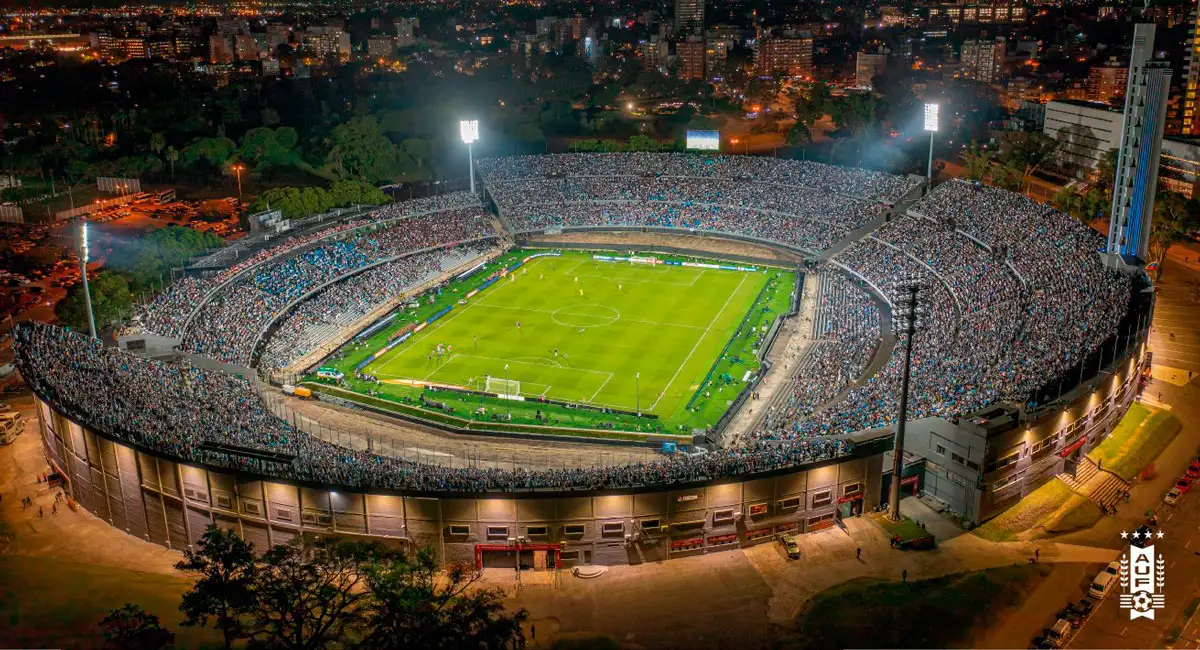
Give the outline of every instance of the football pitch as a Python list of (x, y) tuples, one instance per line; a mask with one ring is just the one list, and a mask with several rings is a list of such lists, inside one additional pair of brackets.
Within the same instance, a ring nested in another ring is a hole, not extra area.
[(598, 261), (583, 253), (568, 253), (560, 257), (537, 257), (454, 309), (363, 369), (385, 384), (408, 385), (415, 381), (454, 385), (502, 394), (510, 393), (654, 414), (664, 420), (682, 412), (768, 282), (778, 273), (779, 269), (761, 269), (756, 272)]

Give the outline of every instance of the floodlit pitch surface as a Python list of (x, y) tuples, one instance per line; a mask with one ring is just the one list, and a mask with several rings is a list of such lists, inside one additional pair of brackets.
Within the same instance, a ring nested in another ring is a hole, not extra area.
[[(501, 379), (519, 380), (521, 395), (535, 395), (649, 413), (666, 418), (683, 409), (773, 273), (712, 270), (673, 266), (602, 262), (580, 255), (537, 258), (453, 311), (364, 369), (380, 379), (417, 379), (484, 389), (486, 376)], [(440, 343), (447, 351), (440, 357), (432, 353)]]

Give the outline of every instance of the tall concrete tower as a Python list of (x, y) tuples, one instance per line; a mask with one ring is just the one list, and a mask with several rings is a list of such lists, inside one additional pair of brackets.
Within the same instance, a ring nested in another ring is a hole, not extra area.
[(1152, 220), (1163, 134), (1172, 72), (1168, 63), (1152, 60), (1155, 32), (1155, 24), (1136, 24), (1116, 170), (1108, 246), (1112, 263), (1123, 261), (1127, 264), (1136, 264), (1147, 259), (1150, 228)]
[(698, 33), (703, 33), (705, 17), (705, 0), (675, 0), (675, 26), (678, 31)]

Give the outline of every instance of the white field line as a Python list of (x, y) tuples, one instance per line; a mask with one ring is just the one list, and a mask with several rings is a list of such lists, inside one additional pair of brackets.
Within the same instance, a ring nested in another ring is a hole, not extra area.
[(613, 376), (613, 373), (608, 373), (608, 377), (601, 385), (593, 394), (589, 400), (589, 402), (594, 402), (596, 397), (607, 385), (611, 380)]
[(716, 314), (689, 353), (677, 369), (675, 373), (667, 383), (664, 389), (649, 408), (650, 413), (654, 411), (658, 403), (669, 389), (691, 357), (699, 346), (705, 339), (715, 323), (725, 311), (732, 299), (740, 290), (749, 274), (746, 274), (727, 298), (721, 309)]
[[(702, 329), (702, 326), (694, 325), (657, 322), (634, 319), (618, 316), (616, 322), (620, 321), (665, 327), (670, 327), (694, 329)], [(554, 315), (557, 310), (547, 310), (487, 303), (481, 305), (486, 308), (549, 314)], [(598, 327), (596, 326), (578, 325), (569, 327)], [(605, 307), (619, 311), (600, 303), (592, 303)]]

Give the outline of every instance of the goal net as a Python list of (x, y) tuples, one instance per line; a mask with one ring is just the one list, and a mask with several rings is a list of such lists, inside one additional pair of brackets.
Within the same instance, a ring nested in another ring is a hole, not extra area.
[(495, 393), (502, 396), (516, 396), (520, 395), (520, 381), (516, 380), (507, 380), (502, 378), (488, 377), (486, 380), (486, 391)]

